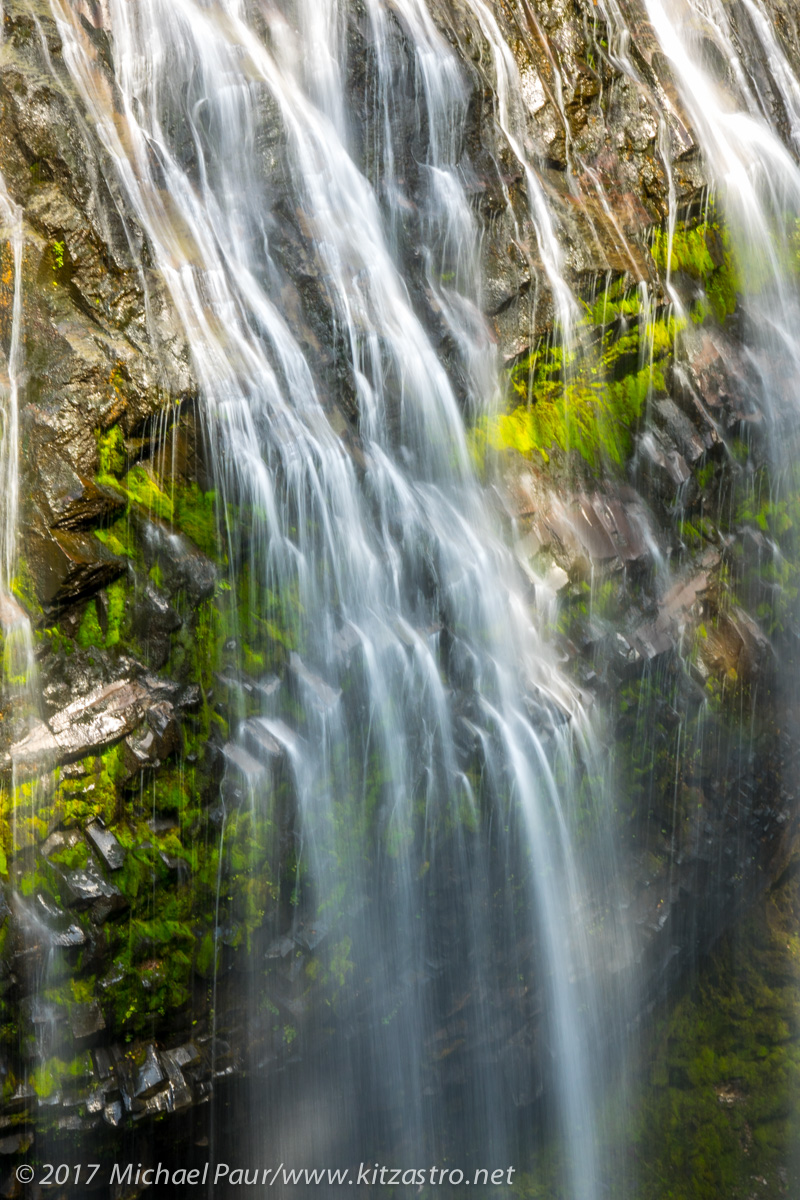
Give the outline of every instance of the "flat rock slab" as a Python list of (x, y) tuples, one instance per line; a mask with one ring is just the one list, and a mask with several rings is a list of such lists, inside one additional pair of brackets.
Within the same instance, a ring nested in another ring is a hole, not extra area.
[(48, 724), (40, 723), (23, 739), (12, 746), (4, 765), (33, 772), (78, 760), (113, 743), (135, 730), (142, 722), (153, 701), (148, 691), (138, 683), (130, 681), (117, 681), (95, 689), (86, 696), (74, 701), (51, 718)]
[(125, 857), (125, 851), (114, 834), (106, 829), (98, 820), (87, 825), (86, 834), (108, 869), (112, 871), (118, 870), (124, 865)]
[(120, 907), (124, 907), (126, 902), (119, 889), (100, 875), (96, 868), (91, 865), (85, 870), (74, 870), (61, 872), (66, 893), (65, 900), (68, 907), (77, 908), (85, 908), (99, 901), (110, 901)]

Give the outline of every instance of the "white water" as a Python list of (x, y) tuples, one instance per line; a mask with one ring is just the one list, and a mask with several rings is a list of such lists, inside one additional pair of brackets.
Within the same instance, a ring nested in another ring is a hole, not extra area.
[[(22, 275), (24, 244), (23, 213), (8, 194), (4, 179), (0, 176), (0, 237), (8, 244), (11, 260), (5, 282), (12, 282), (9, 347), (0, 378), (0, 494), (2, 498), (2, 519), (0, 523), (0, 629), (2, 633), (2, 658), (3, 698), (16, 719), (23, 719), (34, 710), (38, 699), (37, 675), (30, 619), (13, 594), (13, 589), (17, 567), (17, 539), (19, 512), (19, 415), (21, 379), (23, 368), (22, 329)], [(11, 811), (12, 841), (15, 848), (18, 841), (17, 831), (18, 809), (14, 804)], [(11, 790), (16, 791), (17, 777), (14, 771)]]
[[(293, 599), (293, 653), (282, 689), (264, 701), (262, 730), (284, 747), (298, 808), (300, 918), (326, 924), (365, 992), (358, 1035), (339, 1032), (326, 1071), (311, 1064), (305, 1105), (283, 1114), (300, 1164), (325, 1152), (331, 1162), (345, 1128), (354, 1156), (452, 1154), (509, 1165), (526, 1149), (514, 1110), (537, 1094), (527, 1057), (505, 1049), (493, 1030), (508, 1008), (508, 964), (544, 1009), (538, 1058), (547, 1064), (564, 1151), (568, 1194), (576, 1200), (595, 1197), (593, 1043), (599, 1016), (590, 985), (589, 946), (580, 925), (581, 885), (570, 842), (579, 763), (592, 757), (587, 716), (541, 641), (514, 564), (494, 528), (471, 470), (460, 406), (414, 297), (422, 279), (456, 347), (467, 412), (492, 402), (497, 364), (480, 314), (479, 237), (456, 163), (466, 95), (458, 63), (419, 0), (367, 3), (373, 107), (361, 136), (348, 116), (345, 10), (334, 0), (253, 6), (237, 0), (208, 4), (187, 0), (108, 1), (116, 93), (79, 19), (83, 5), (51, 0), (69, 70), (147, 238), (189, 339), (222, 489), (252, 517), (251, 528), (229, 530), (235, 560), (248, 565), (261, 592)], [(496, 58), (500, 126), (524, 163), (544, 267), (565, 331), (573, 309), (550, 216), (519, 137), (513, 61), (485, 4), (471, 0)], [(358, 411), (358, 455), (348, 454), (323, 352), (318, 354), (280, 256), (288, 219), (310, 262), (330, 340)], [(392, 99), (399, 81), (413, 90), (421, 155), (414, 195), (396, 165), (407, 160)], [(251, 803), (270, 813), (274, 780), (259, 763), (252, 721), (229, 756), (248, 768)], [(466, 1035), (437, 1046), (436, 1037), (466, 996)], [(256, 1089), (254, 1122), (278, 1121)], [(462, 1073), (454, 1084), (442, 1072), (452, 1049)], [(335, 1097), (313, 1087), (333, 1075), (339, 1084)], [(444, 1102), (460, 1114), (454, 1125), (442, 1116)]]

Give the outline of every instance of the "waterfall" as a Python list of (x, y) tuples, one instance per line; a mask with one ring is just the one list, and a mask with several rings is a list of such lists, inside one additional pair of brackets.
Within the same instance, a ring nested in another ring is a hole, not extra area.
[[(591, 980), (594, 967), (582, 873), (572, 840), (579, 817), (611, 836), (606, 792), (589, 716), (537, 630), (536, 606), (474, 476), (463, 420), (495, 402), (498, 363), (482, 316), (478, 231), (458, 161), (466, 92), (458, 60), (420, 0), (364, 5), (365, 64), (349, 54), (344, 6), (335, 0), (259, 5), (239, 0), (108, 0), (105, 25), (113, 52), (113, 77), (98, 52), (83, 5), (51, 0), (66, 63), (185, 328), (199, 385), (213, 468), (225, 503), (232, 595), (245, 595), (254, 619), (240, 640), (279, 637), (284, 650), (281, 676), (257, 679), (258, 712), (245, 706), (226, 746), (226, 808), (242, 807), (274, 839), (287, 794), (296, 810), (293, 937), (329, 943), (334, 1038), (314, 1033), (319, 1048), (269, 1108), (270, 1068), (253, 1069), (251, 1138), (300, 1163), (371, 1160), (418, 1165), (443, 1159), (461, 1168), (510, 1166), (530, 1157), (530, 1107), (545, 1088), (556, 1096), (566, 1195), (587, 1200), (599, 1194), (594, 1122), (604, 1015)], [(499, 127), (525, 166), (542, 261), (565, 331), (574, 308), (552, 222), (521, 138), (511, 56), (486, 5), (471, 1), (496, 61)], [(370, 112), (362, 126), (348, 112), (348, 72), (366, 70)], [(614, 864), (601, 835), (595, 850), (595, 871), (608, 887)], [(259, 1013), (265, 965), (253, 969), (250, 1013)], [(540, 1012), (538, 1055), (524, 1043)], [(546, 1064), (544, 1080), (531, 1077), (533, 1057)]]

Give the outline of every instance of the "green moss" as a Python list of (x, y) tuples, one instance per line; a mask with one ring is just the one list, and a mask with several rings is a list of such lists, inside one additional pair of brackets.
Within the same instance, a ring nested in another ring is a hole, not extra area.
[(124, 473), (127, 461), (127, 453), (125, 448), (123, 431), (119, 425), (114, 425), (106, 432), (96, 431), (96, 435), (99, 468), (98, 473), (100, 481), (109, 481), (113, 484), (117, 484), (118, 480)]
[(195, 969), (203, 978), (211, 978), (214, 972), (216, 960), (215, 943), (212, 932), (207, 932), (198, 945), (195, 957)]
[[(565, 355), (560, 348), (543, 343), (513, 368), (509, 379), (512, 396), (524, 402), (511, 410), (483, 420), (472, 432), (473, 447), (481, 460), (487, 447), (497, 450), (513, 449), (525, 457), (540, 456), (547, 463), (554, 451), (575, 452), (595, 470), (603, 461), (619, 468), (630, 453), (633, 437), (650, 393), (665, 392), (664, 367), (680, 328), (673, 318), (644, 322), (626, 333), (616, 326), (605, 329), (599, 342), (592, 342)], [(642, 356), (647, 357), (647, 365), (642, 366)]]
[(110, 584), (106, 589), (107, 601), (107, 629), (105, 639), (105, 644), (107, 648), (117, 645), (122, 639), (122, 631), (126, 616), (126, 609), (129, 593), (128, 585), (121, 579)]
[(739, 483), (736, 508), (737, 524), (754, 527), (767, 538), (759, 554), (745, 554), (741, 542), (733, 549), (743, 604), (757, 614), (764, 630), (770, 635), (783, 635), (794, 627), (797, 600), (800, 595), (800, 467), (794, 465), (784, 473), (779, 493), (774, 490), (774, 482), (765, 470), (743, 476)]
[(88, 848), (85, 842), (81, 841), (73, 846), (67, 847), (60, 851), (51, 855), (49, 860), (63, 865), (70, 870), (85, 869), (88, 862), (89, 855)]
[(169, 495), (163, 490), (150, 465), (137, 464), (125, 475), (121, 485), (131, 502), (139, 506), (154, 516), (169, 523), (173, 520), (173, 503)]
[(39, 816), (46, 828), (49, 821), (60, 820), (67, 829), (83, 824), (99, 816), (107, 825), (116, 819), (119, 805), (119, 786), (126, 776), (123, 745), (118, 743), (106, 749), (101, 755), (85, 758), (82, 763), (85, 773), (82, 778), (57, 778), (54, 794), (48, 803), (39, 805)]
[(95, 530), (95, 535), (101, 541), (115, 554), (119, 556), (125, 556), (138, 561), (141, 557), (141, 552), (133, 536), (129, 518), (125, 515), (108, 527)]
[(11, 582), (11, 590), (29, 614), (40, 614), (42, 610), (37, 597), (35, 582), (27, 561), (21, 556), (17, 558), (16, 573)]
[(85, 649), (90, 646), (101, 647), (104, 643), (104, 638), (100, 624), (95, 601), (91, 599), (86, 606), (76, 639), (78, 645)]
[(217, 511), (217, 499), (215, 491), (203, 492), (196, 483), (177, 485), (174, 490), (174, 522), (176, 527), (194, 542), (203, 553), (215, 560), (219, 557), (220, 544)]
[[(692, 318), (696, 323), (702, 323), (711, 311), (718, 322), (722, 322), (736, 310), (740, 288), (739, 275), (728, 230), (714, 217), (683, 225), (678, 225), (674, 232), (669, 263), (672, 273), (681, 273), (691, 280), (702, 285), (706, 300), (694, 298)], [(651, 251), (656, 264), (662, 272), (666, 271), (670, 237), (665, 229), (657, 229), (654, 233)]]
[[(485, 467), (488, 452), (509, 450), (548, 462), (554, 454), (578, 456), (595, 472), (603, 465), (619, 469), (630, 455), (634, 436), (650, 395), (666, 394), (668, 373), (683, 324), (672, 317), (643, 309), (640, 292), (629, 288), (621, 277), (590, 303), (584, 303), (585, 314), (577, 328), (573, 346), (566, 350), (545, 340), (515, 364), (508, 377), (510, 403), (505, 411), (479, 421), (470, 434), (473, 453), (479, 468)], [(712, 318), (721, 323), (737, 309), (739, 276), (728, 231), (714, 215), (705, 220), (690, 219), (676, 228), (669, 258), (679, 291), (684, 290), (688, 314), (696, 324)], [(662, 275), (667, 269), (668, 236), (665, 230), (655, 229), (651, 253)]]
[[(798, 901), (798, 873), (790, 871), (768, 895), (737, 936), (730, 936), (692, 993), (681, 1000), (660, 1030), (649, 1066), (647, 1090), (641, 1101), (635, 1145), (641, 1166), (641, 1200), (715, 1200), (720, 1196), (744, 1199), (752, 1194), (753, 1177), (764, 1177), (778, 1195), (779, 1171), (795, 1171), (792, 1152), (800, 1137), (800, 998), (796, 988), (800, 959), (796, 934), (800, 905)], [(798, 1181), (792, 1178), (789, 1190), (793, 1195)]]

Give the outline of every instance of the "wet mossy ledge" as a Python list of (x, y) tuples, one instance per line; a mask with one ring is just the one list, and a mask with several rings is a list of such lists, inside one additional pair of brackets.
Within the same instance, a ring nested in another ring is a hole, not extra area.
[(672, 368), (681, 337), (689, 326), (723, 325), (738, 311), (738, 268), (725, 222), (708, 202), (697, 212), (693, 208), (673, 230), (657, 227), (650, 234), (649, 257), (653, 282), (633, 283), (629, 274), (594, 278), (569, 335), (570, 345), (566, 351), (559, 341), (559, 331), (550, 332), (511, 365), (507, 379), (508, 400), (499, 412), (483, 417), (471, 430), (473, 452), (481, 470), (485, 470), (487, 454), (508, 451), (578, 471), (622, 471), (632, 455), (636, 435), (646, 421), (648, 405), (672, 392)]
[[(226, 509), (202, 472), (201, 434), (195, 406), (184, 402), (128, 435), (118, 423), (96, 431), (96, 472), (69, 492), (72, 543), (64, 542), (63, 525), (49, 523), (64, 483), (45, 458), (34, 466), (13, 594), (32, 622), (33, 656), (26, 659), (7, 630), (0, 754), (0, 1130), (22, 1150), (40, 1128), (72, 1133), (114, 1127), (196, 1104), (256, 1050), (274, 1061), (289, 1055), (307, 992), (332, 999), (344, 947), (287, 948), (279, 941), (290, 922), (297, 927), (290, 783), (285, 767), (275, 763), (269, 811), (251, 805), (246, 774), (230, 757), (229, 724), (259, 711), (259, 688), (272, 687), (298, 640), (290, 597), (275, 598), (254, 578), (247, 549), (227, 538), (227, 528), (247, 526), (246, 514)], [(256, 1029), (245, 1013), (255, 954), (264, 965), (255, 975), (262, 990)], [(74, 553), (65, 569), (65, 544)]]

